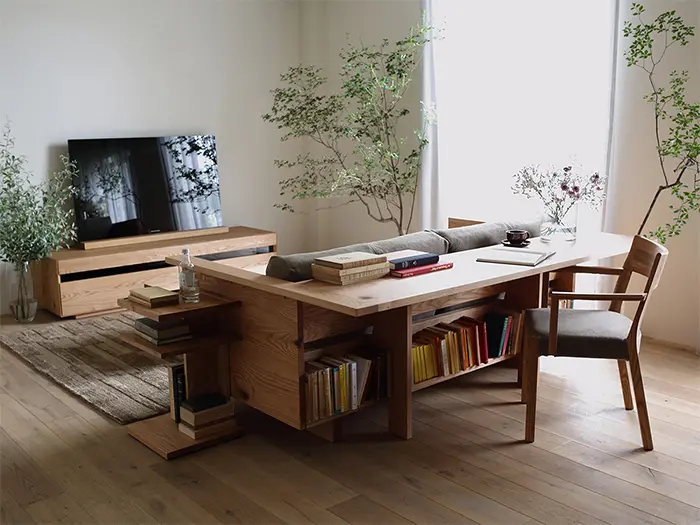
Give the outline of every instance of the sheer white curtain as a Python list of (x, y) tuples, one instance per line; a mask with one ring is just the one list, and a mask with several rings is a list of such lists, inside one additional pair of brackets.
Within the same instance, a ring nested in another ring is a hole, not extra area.
[[(424, 95), (437, 104), (437, 133), (430, 147), (437, 160), (436, 165), (430, 162), (430, 152), (426, 154), (422, 179), (421, 204), (423, 227), (445, 227), (448, 216), (485, 220), (530, 216), (541, 211), (537, 203), (511, 193), (512, 175), (525, 165), (569, 162), (572, 157), (588, 169), (606, 172), (610, 129), (616, 6), (616, 0), (505, 0), (497, 2), (457, 0), (425, 0), (424, 7), (436, 26), (443, 28), (443, 38), (435, 42), (425, 63)], [(600, 214), (582, 209), (578, 227), (585, 229), (600, 229)]]

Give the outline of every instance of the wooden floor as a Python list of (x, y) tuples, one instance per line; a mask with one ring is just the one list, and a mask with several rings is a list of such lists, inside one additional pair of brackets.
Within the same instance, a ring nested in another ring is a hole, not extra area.
[(343, 523), (396, 524), (472, 523), (505, 525), (546, 524), (700, 524), (700, 357), (680, 350), (667, 350), (647, 344), (642, 355), (656, 451), (643, 453), (635, 413), (623, 410), (615, 363), (544, 359), (539, 399), (537, 441), (532, 445), (522, 443), (524, 406), (519, 404), (513, 369), (495, 367), (416, 393), (413, 441), (392, 440), (385, 432), (386, 408), (380, 405), (352, 418), (354, 431), (347, 443), (328, 444), (247, 410), (241, 418), (249, 434), (244, 438), (167, 463), (129, 437), (124, 428), (111, 423), (36, 373), (5, 350), (0, 351), (1, 461), (1, 523)]

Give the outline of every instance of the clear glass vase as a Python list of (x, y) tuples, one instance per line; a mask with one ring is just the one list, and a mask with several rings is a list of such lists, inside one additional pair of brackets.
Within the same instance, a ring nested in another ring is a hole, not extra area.
[(29, 262), (26, 261), (15, 265), (14, 274), (14, 279), (11, 294), (10, 308), (15, 319), (20, 323), (28, 323), (33, 321), (37, 310), (37, 302), (34, 296), (33, 280), (31, 274)]
[(542, 217), (540, 237), (543, 242), (554, 242), (561, 241), (572, 242), (576, 240), (577, 234), (578, 212), (578, 203), (574, 203), (566, 210), (556, 213), (546, 209)]

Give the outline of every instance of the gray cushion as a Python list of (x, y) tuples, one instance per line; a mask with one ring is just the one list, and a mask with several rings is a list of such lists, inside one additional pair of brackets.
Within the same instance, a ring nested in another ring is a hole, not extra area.
[(540, 220), (532, 220), (528, 221), (515, 221), (492, 223), (488, 223), (434, 231), (449, 242), (449, 253), (458, 252), (493, 245), (498, 243), (505, 238), (505, 234), (506, 230), (515, 229), (520, 229), (527, 230), (533, 238), (540, 235)]
[[(557, 355), (561, 356), (618, 359), (628, 359), (628, 353), (626, 340), (633, 322), (623, 315), (615, 312), (599, 310), (560, 309), (558, 321)], [(548, 340), (550, 316), (550, 309), (530, 309), (525, 312), (525, 326), (528, 333), (535, 335), (539, 338), (538, 350), (540, 355), (548, 355)]]
[(374, 253), (369, 244), (364, 243), (345, 246), (322, 251), (279, 256), (272, 256), (269, 261), (266, 270), (266, 275), (288, 281), (295, 282), (311, 279), (311, 265), (315, 258), (352, 252), (359, 252)]
[(405, 235), (400, 237), (363, 244), (356, 244), (322, 251), (280, 256), (273, 256), (267, 264), (266, 275), (289, 281), (296, 282), (311, 279), (311, 265), (315, 258), (319, 257), (352, 252), (362, 252), (380, 254), (402, 250), (409, 249), (444, 255), (448, 250), (448, 245), (445, 239), (431, 231), (423, 231)]
[(381, 254), (403, 250), (414, 250), (441, 255), (448, 253), (448, 243), (444, 238), (432, 231), (422, 231), (393, 238), (369, 243), (370, 248), (374, 254)]

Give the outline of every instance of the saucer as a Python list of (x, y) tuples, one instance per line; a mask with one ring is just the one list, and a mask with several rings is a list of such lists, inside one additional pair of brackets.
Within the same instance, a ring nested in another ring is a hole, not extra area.
[(530, 240), (526, 240), (523, 242), (519, 244), (512, 244), (506, 239), (505, 239), (500, 242), (505, 246), (510, 247), (515, 247), (519, 248), (528, 246), (531, 242)]

